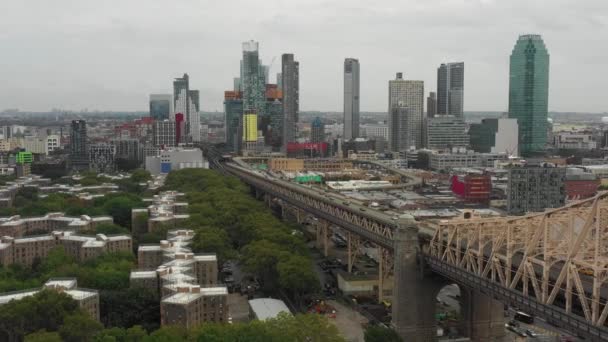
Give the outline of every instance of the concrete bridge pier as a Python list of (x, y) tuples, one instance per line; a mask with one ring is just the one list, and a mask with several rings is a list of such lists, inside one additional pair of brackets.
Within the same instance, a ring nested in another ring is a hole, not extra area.
[(392, 315), (392, 324), (394, 329), (406, 342), (427, 342), (436, 340), (435, 309), (435, 300), (438, 290), (429, 279), (425, 280), (418, 266), (418, 229), (414, 220), (411, 216), (410, 218), (401, 218), (398, 223), (398, 228), (393, 232), (394, 248), (394, 281)]
[(505, 329), (504, 304), (478, 291), (470, 290), (461, 287), (461, 295), (463, 300), (461, 308), (462, 312), (463, 330), (470, 337), (471, 341), (482, 341), (495, 342), (504, 341), (505, 335)]

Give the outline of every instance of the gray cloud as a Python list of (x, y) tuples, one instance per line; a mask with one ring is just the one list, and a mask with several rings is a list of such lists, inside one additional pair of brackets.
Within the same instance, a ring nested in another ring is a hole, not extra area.
[(25, 0), (1, 2), (0, 10), (0, 108), (17, 107), (26, 110), (46, 110), (51, 108), (129, 110), (146, 109), (148, 93), (171, 91), (171, 79), (187, 71), (191, 76), (192, 86), (201, 90), (202, 108), (208, 110), (222, 110), (223, 91), (232, 87), (232, 78), (238, 74), (241, 42), (250, 39), (259, 40), (263, 59), (267, 64), (275, 57), (272, 74), (280, 70), (280, 54), (293, 51), (301, 66), (301, 106), (304, 111), (312, 109), (340, 111), (342, 107), (342, 62), (345, 57), (359, 57), (361, 64), (362, 110), (383, 111), (387, 105), (387, 82), (399, 70), (408, 78), (425, 80), (426, 92), (435, 90), (436, 67), (444, 61), (465, 61), (465, 110), (507, 110), (509, 55), (519, 33), (541, 33), (551, 54), (550, 109), (564, 111), (608, 111), (603, 97), (608, 55), (608, 3), (604, 0), (424, 0), (379, 1), (359, 0), (269, 0), (261, 1), (243, 0), (221, 1), (199, 0), (104, 0)]

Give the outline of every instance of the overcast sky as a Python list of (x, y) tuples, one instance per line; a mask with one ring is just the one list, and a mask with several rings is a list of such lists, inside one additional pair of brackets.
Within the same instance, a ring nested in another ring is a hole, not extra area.
[(342, 111), (342, 70), (344, 57), (359, 58), (361, 66), (361, 111), (386, 111), (388, 81), (400, 70), (406, 79), (425, 80), (425, 92), (436, 91), (436, 68), (441, 62), (465, 61), (465, 111), (480, 110), (507, 111), (509, 56), (519, 34), (537, 33), (542, 35), (551, 56), (549, 110), (607, 112), (608, 42), (608, 0), (397, 0), (393, 1), (347, 0), (165, 0), (2, 0), (0, 4), (0, 107), (40, 111), (52, 109), (147, 110), (149, 93), (171, 93), (172, 79), (188, 71), (192, 87), (201, 91), (202, 110), (223, 110), (223, 91), (232, 88), (232, 78), (238, 75), (242, 41), (253, 39), (260, 42), (260, 55), (266, 65), (276, 57), (271, 69), (272, 81), (280, 68), (281, 53), (292, 52), (300, 63), (300, 110)]

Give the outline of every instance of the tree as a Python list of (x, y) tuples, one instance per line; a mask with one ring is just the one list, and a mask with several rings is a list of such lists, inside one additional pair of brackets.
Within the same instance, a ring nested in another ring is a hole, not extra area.
[(310, 341), (337, 342), (345, 342), (344, 338), (340, 335), (336, 326), (328, 320), (326, 316), (314, 314), (297, 315), (293, 316), (282, 312), (277, 318), (267, 321), (271, 328), (280, 333), (281, 341), (307, 342)]
[(279, 277), (279, 285), (285, 290), (291, 293), (300, 303), (304, 295), (318, 291), (320, 288), (320, 284), (317, 275), (314, 271), (310, 259), (299, 255), (292, 254), (288, 258), (280, 260), (277, 265), (277, 269)]
[(218, 262), (221, 266), (222, 262), (235, 256), (235, 253), (231, 245), (231, 242), (225, 230), (213, 227), (204, 227), (196, 230), (196, 234), (192, 242), (192, 247), (194, 252), (212, 253), (216, 253), (218, 258)]
[(62, 339), (67, 342), (87, 342), (92, 340), (95, 335), (103, 330), (103, 325), (85, 314), (74, 314), (76, 315), (71, 315), (65, 318), (64, 323), (59, 329), (59, 333)]
[(280, 246), (266, 240), (262, 240), (252, 242), (242, 249), (241, 263), (246, 271), (253, 274), (259, 275), (266, 290), (271, 290), (276, 288), (277, 273), (276, 266), (280, 259), (289, 256), (282, 249)]
[(37, 332), (29, 334), (25, 336), (24, 342), (62, 342), (62, 340), (58, 332), (47, 332), (46, 330), (42, 330)]
[(152, 179), (150, 172), (146, 170), (142, 169), (137, 169), (131, 174), (130, 179), (132, 182), (139, 183), (146, 182)]
[(129, 288), (125, 289), (100, 291), (100, 310), (102, 313), (101, 321), (107, 326), (128, 328), (140, 324), (148, 331), (156, 330), (159, 327), (158, 322), (160, 322), (160, 313), (159, 300), (155, 293), (145, 288)]
[(365, 342), (403, 342), (400, 336), (392, 329), (384, 327), (378, 325), (370, 326), (365, 330), (364, 334), (364, 338)]

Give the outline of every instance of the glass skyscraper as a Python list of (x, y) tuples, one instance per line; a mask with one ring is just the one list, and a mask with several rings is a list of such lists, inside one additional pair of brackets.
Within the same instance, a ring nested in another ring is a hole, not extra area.
[(445, 115), (451, 115), (462, 118), (463, 116), (464, 88), (464, 62), (458, 62), (454, 63), (441, 64), (437, 73), (437, 101), (436, 114)]
[(549, 70), (549, 54), (540, 35), (521, 35), (517, 41), (510, 57), (509, 106), (509, 118), (517, 119), (519, 128), (519, 148), (522, 156), (544, 151), (547, 140), (548, 94)]

